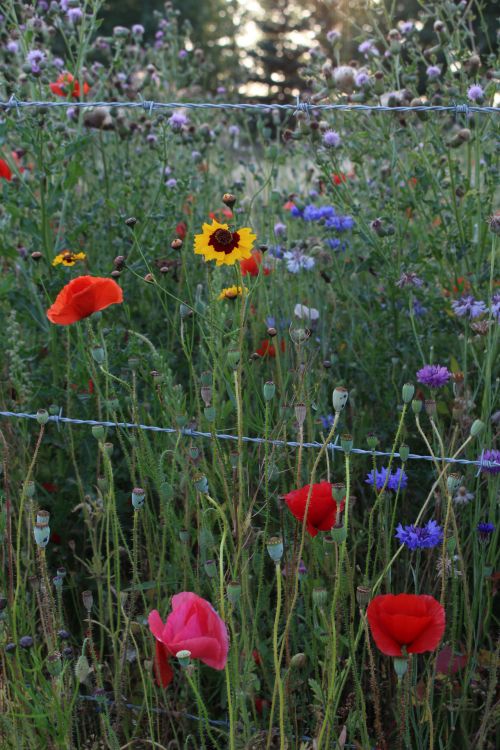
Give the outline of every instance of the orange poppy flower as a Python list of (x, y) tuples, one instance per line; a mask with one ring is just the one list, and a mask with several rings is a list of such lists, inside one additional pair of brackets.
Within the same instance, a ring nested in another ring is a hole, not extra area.
[(12, 177), (12, 172), (9, 166), (5, 160), (1, 159), (0, 160), (0, 178), (2, 178), (8, 181), (10, 181)]
[(233, 213), (228, 207), (226, 207), (217, 212), (210, 212), (209, 215), (210, 218), (219, 222), (223, 222), (222, 216), (229, 218), (233, 218)]
[[(240, 265), (243, 276), (247, 275), (254, 276), (258, 276), (259, 272), (259, 268), (262, 262), (263, 256), (262, 251), (255, 249), (252, 252), (251, 257), (240, 261)], [(272, 272), (268, 268), (264, 268), (263, 271), (264, 275), (268, 275)]]
[(53, 323), (59, 325), (67, 325), (78, 321), (106, 308), (110, 305), (123, 302), (123, 292), (121, 288), (113, 279), (88, 276), (81, 276), (72, 280), (61, 290), (52, 306), (47, 311), (47, 317)]
[[(74, 98), (80, 98), (81, 91), (79, 81), (75, 79), (73, 75), (69, 72), (65, 72), (60, 74), (56, 81), (49, 84), (52, 92), (57, 96), (64, 97), (72, 96)], [(84, 95), (88, 94), (90, 87), (85, 81), (83, 84), (83, 91)]]

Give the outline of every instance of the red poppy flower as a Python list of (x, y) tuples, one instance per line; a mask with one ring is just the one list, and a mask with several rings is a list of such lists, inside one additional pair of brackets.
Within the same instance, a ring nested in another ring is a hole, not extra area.
[(295, 207), (295, 203), (293, 201), (289, 200), (283, 205), (283, 209), (286, 210), (291, 210)]
[[(258, 276), (260, 267), (263, 259), (263, 255), (261, 251), (257, 249), (254, 249), (250, 258), (240, 261), (240, 265), (243, 276), (248, 275), (254, 276)], [(264, 268), (263, 271), (264, 275), (268, 275), (272, 272), (268, 268)]]
[[(324, 481), (312, 485), (312, 490), (307, 513), (306, 528), (309, 534), (313, 537), (317, 535), (318, 531), (328, 531), (332, 529), (335, 524), (338, 507), (332, 495), (332, 484), (328, 482)], [(284, 496), (286, 504), (294, 516), (301, 522), (303, 521), (309, 492), (310, 484), (291, 492)], [(344, 500), (339, 507), (341, 512), (344, 507)]]
[(183, 650), (189, 651), (192, 659), (198, 659), (214, 669), (221, 670), (225, 668), (229, 645), (227, 627), (208, 601), (191, 592), (182, 592), (172, 597), (172, 611), (164, 624), (158, 611), (154, 609), (149, 615), (148, 620), (151, 631), (156, 640), (155, 670), (158, 683), (167, 688), (173, 677), (173, 672), (168, 659)]
[(41, 485), (47, 492), (52, 493), (56, 493), (58, 490), (58, 486), (51, 482), (42, 482)]
[(338, 186), (345, 182), (347, 178), (345, 174), (341, 172), (342, 173), (336, 173), (332, 174), (332, 179), (334, 184)]
[(177, 224), (176, 229), (176, 233), (178, 237), (182, 240), (184, 240), (186, 236), (187, 230), (187, 224), (183, 221), (182, 221)]
[(367, 609), (367, 615), (372, 635), (377, 646), (384, 654), (395, 657), (402, 657), (401, 647), (405, 645), (407, 653), (421, 653), (435, 650), (443, 635), (445, 627), (445, 612), (443, 607), (434, 597), (427, 595), (398, 594), (377, 595), (370, 603)]
[[(75, 79), (73, 75), (69, 72), (65, 72), (60, 74), (56, 81), (49, 84), (52, 92), (56, 95), (62, 97), (66, 97), (70, 96), (74, 98), (80, 98), (81, 91), (79, 81)], [(83, 91), (84, 95), (88, 94), (90, 87), (85, 81), (83, 84)]]
[(436, 661), (436, 671), (441, 674), (446, 674), (451, 675), (456, 673), (465, 667), (468, 660), (466, 654), (455, 654), (452, 650), (451, 646), (446, 646), (438, 653)]
[[(276, 349), (269, 339), (267, 339), (262, 342), (260, 347), (255, 352), (261, 357), (267, 357), (276, 358)], [(285, 352), (285, 342), (283, 339), (280, 343), (280, 348), (282, 352)]]
[(113, 279), (88, 276), (81, 276), (72, 280), (61, 290), (52, 306), (47, 311), (47, 317), (52, 323), (60, 325), (67, 325), (87, 317), (96, 312), (104, 309), (113, 304), (123, 303), (123, 293), (121, 288)]
[(12, 172), (9, 166), (5, 160), (1, 159), (0, 160), (0, 178), (2, 178), (8, 181), (12, 180)]
[(209, 217), (213, 220), (220, 222), (223, 222), (222, 216), (230, 219), (233, 218), (233, 213), (228, 207), (226, 207), (217, 212), (210, 212)]

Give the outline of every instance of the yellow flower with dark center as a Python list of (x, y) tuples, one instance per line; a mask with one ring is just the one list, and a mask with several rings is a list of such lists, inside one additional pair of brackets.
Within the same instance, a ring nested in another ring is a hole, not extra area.
[(204, 256), (206, 261), (215, 260), (217, 265), (232, 265), (237, 261), (244, 260), (250, 258), (252, 249), (256, 236), (249, 227), (245, 227), (233, 232), (229, 228), (228, 224), (220, 224), (214, 219), (212, 225), (205, 223), (201, 234), (195, 236), (194, 252)]
[(76, 253), (66, 250), (57, 255), (52, 261), (52, 265), (55, 266), (61, 264), (65, 266), (71, 266), (75, 265), (77, 261), (82, 261), (86, 259), (86, 254), (82, 252)]
[(248, 292), (247, 287), (235, 286), (230, 286), (232, 287), (225, 288), (221, 291), (218, 297), (218, 300), (223, 300), (227, 299), (231, 300), (235, 299), (239, 296), (242, 296)]

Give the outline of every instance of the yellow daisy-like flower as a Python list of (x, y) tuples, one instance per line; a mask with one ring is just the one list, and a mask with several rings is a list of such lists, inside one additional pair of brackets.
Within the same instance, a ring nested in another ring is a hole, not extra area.
[(59, 254), (53, 259), (52, 264), (54, 266), (61, 264), (65, 266), (71, 266), (75, 265), (77, 261), (82, 261), (86, 259), (86, 254), (82, 252), (76, 253), (66, 250)]
[(233, 232), (229, 229), (228, 224), (220, 224), (214, 219), (212, 225), (203, 224), (202, 234), (195, 236), (194, 252), (204, 256), (206, 261), (215, 260), (217, 265), (232, 265), (237, 261), (244, 260), (250, 258), (252, 249), (256, 236), (249, 227), (245, 227)]
[(235, 286), (230, 286), (232, 287), (225, 288), (221, 291), (218, 297), (218, 300), (223, 300), (227, 299), (232, 300), (239, 296), (242, 296), (248, 292), (247, 287)]

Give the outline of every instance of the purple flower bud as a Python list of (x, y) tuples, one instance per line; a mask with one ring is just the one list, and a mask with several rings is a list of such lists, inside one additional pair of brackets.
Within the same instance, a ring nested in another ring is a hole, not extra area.
[(324, 133), (323, 138), (323, 145), (328, 148), (338, 148), (341, 144), (341, 139), (339, 135), (335, 130), (329, 130)]

